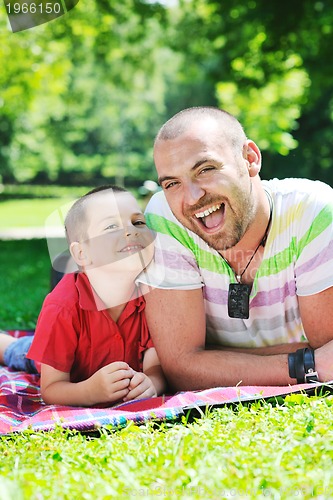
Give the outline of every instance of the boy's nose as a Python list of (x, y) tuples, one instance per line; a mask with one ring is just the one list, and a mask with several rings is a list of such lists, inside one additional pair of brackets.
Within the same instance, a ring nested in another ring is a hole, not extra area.
[(138, 235), (138, 231), (136, 227), (132, 225), (133, 226), (126, 226), (125, 229), (125, 233), (126, 237), (128, 237), (134, 235)]

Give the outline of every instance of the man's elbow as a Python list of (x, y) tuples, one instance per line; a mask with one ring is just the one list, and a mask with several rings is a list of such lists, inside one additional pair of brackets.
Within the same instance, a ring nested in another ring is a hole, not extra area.
[(199, 388), (197, 365), (195, 355), (190, 355), (186, 356), (181, 356), (163, 361), (162, 365), (163, 371), (167, 381), (169, 391), (173, 393), (180, 391), (191, 390), (195, 390)]

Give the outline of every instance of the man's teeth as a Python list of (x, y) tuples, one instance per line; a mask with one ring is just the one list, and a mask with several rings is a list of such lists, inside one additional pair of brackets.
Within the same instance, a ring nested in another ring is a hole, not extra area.
[(218, 210), (221, 206), (221, 203), (220, 205), (215, 205), (207, 209), (203, 212), (197, 213), (195, 215), (196, 218), (201, 218), (205, 217), (214, 212)]

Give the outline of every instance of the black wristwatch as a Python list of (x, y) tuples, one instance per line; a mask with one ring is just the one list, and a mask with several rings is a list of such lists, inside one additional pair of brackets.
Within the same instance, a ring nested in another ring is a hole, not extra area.
[(315, 369), (314, 352), (313, 348), (304, 348), (288, 354), (288, 362), (289, 374), (290, 378), (296, 378), (298, 384), (313, 382), (319, 382), (318, 375)]

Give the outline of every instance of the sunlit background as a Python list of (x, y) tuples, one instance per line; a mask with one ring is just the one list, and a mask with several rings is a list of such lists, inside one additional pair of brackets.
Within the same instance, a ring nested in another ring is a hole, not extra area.
[(90, 0), (80, 1), (74, 9), (64, 16), (46, 24), (17, 33), (11, 33), (4, 6), (0, 5), (0, 60), (1, 64), (0, 131), (0, 179), (3, 185), (22, 183), (45, 185), (97, 185), (106, 180), (138, 189), (146, 179), (156, 179), (152, 156), (153, 139), (161, 124), (174, 113), (185, 107), (199, 105), (219, 106), (233, 113), (241, 120), (249, 137), (256, 141), (263, 151), (264, 163), (262, 174), (263, 178), (293, 176), (320, 179), (333, 185), (333, 70), (331, 51), (333, 39), (333, 12), (331, 2), (307, 0), (281, 1), (250, 0), (245, 2), (202, 0), (165, 0), (160, 2), (137, 0)]

